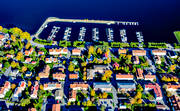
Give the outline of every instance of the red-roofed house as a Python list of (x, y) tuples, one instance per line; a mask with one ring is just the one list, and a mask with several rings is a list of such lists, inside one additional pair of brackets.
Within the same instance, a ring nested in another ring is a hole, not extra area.
[(32, 60), (32, 58), (26, 58), (25, 61), (25, 63), (30, 63)]
[(127, 50), (125, 49), (118, 49), (118, 54), (126, 54), (127, 52)]
[(48, 78), (49, 76), (50, 70), (50, 66), (48, 65), (46, 65), (43, 71), (38, 74), (40, 78)]
[(4, 98), (6, 93), (10, 90), (11, 86), (11, 83), (8, 81), (6, 81), (3, 87), (0, 88), (0, 98)]
[(160, 86), (156, 83), (155, 84), (149, 83), (150, 84), (145, 84), (145, 91), (152, 90), (154, 90), (156, 100), (162, 100), (163, 97), (162, 94)]
[(69, 74), (69, 79), (78, 79), (79, 78), (78, 74)]
[(73, 91), (69, 92), (69, 101), (71, 102), (76, 101), (76, 97), (77, 91), (75, 90), (71, 90)]
[(137, 70), (136, 75), (137, 79), (144, 79), (143, 72), (143, 70), (139, 68), (137, 68)]
[(55, 72), (57, 73), (53, 73), (53, 79), (61, 80), (65, 80), (66, 75), (61, 72)]
[(52, 111), (60, 111), (61, 107), (60, 104), (53, 104), (52, 107)]
[(47, 83), (45, 84), (44, 85), (44, 90), (48, 90), (61, 89), (61, 84), (59, 83)]
[(31, 54), (33, 54), (31, 53), (35, 50), (32, 48), (28, 49), (30, 50), (25, 50), (24, 54), (27, 56), (29, 56)]
[(13, 58), (15, 56), (11, 54), (7, 54), (6, 57), (11, 58)]
[(167, 86), (166, 90), (171, 91), (169, 92), (176, 91), (179, 89), (180, 89), (180, 84), (177, 85), (177, 84), (174, 85), (170, 83), (168, 83)]
[(134, 76), (131, 74), (122, 74), (118, 73), (120, 74), (116, 74), (116, 80), (133, 80)]
[(133, 50), (132, 53), (133, 56), (145, 56), (146, 54), (146, 50)]
[(156, 75), (151, 75), (153, 74), (149, 73), (144, 76), (145, 78), (145, 80), (150, 80), (151, 81), (156, 80)]
[(39, 51), (38, 54), (38, 56), (44, 55), (44, 52), (43, 51)]
[(162, 56), (166, 55), (166, 50), (162, 50), (157, 49), (153, 50), (152, 49), (152, 54), (155, 55)]
[(73, 49), (72, 51), (72, 55), (76, 56), (80, 56), (81, 54), (81, 50), (76, 48), (77, 49)]
[(38, 88), (39, 90), (39, 85), (37, 81), (35, 81), (35, 83), (34, 88), (32, 85), (31, 89), (32, 87), (31, 95), (30, 95), (32, 99), (36, 99), (37, 98)]
[(57, 62), (57, 58), (49, 57), (51, 58), (45, 58), (45, 62), (48, 63), (54, 63), (52, 62), (56, 63)]
[(84, 83), (72, 83), (74, 84), (70, 84), (70, 88), (72, 88), (74, 90), (87, 90), (89, 86), (88, 84)]

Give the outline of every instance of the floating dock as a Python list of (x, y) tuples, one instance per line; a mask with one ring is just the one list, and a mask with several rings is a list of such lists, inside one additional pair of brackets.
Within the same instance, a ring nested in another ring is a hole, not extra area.
[(105, 24), (109, 25), (113, 24), (122, 25), (139, 25), (139, 23), (137, 22), (121, 21), (117, 21), (103, 20), (95, 20), (81, 19), (63, 19), (54, 17), (50, 17), (45, 20), (45, 21), (38, 30), (33, 36), (36, 37), (38, 37), (43, 30), (47, 27), (48, 23), (53, 22), (63, 22), (78, 23), (90, 23), (101, 24)]

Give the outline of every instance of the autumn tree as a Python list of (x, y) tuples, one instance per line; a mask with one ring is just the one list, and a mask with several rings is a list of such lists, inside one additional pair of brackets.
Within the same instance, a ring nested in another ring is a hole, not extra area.
[(95, 96), (95, 90), (93, 88), (91, 91), (91, 96)]
[(102, 54), (102, 52), (101, 48), (98, 48), (97, 50), (97, 54)]
[(90, 46), (88, 52), (88, 58), (90, 58), (91, 54), (94, 54), (94, 47), (92, 46)]
[(21, 60), (23, 57), (23, 53), (22, 52), (18, 52), (16, 58), (17, 60)]
[(40, 77), (36, 77), (36, 80), (39, 81), (40, 79)]
[(24, 39), (31, 40), (31, 37), (29, 33), (28, 32), (24, 32), (20, 34), (20, 38)]
[(11, 40), (15, 42), (16, 41), (16, 37), (13, 35), (11, 35)]
[(10, 28), (9, 31), (11, 33), (14, 35), (18, 36), (19, 35), (23, 32), (20, 28), (14, 27), (15, 28)]
[(106, 99), (108, 95), (105, 91), (104, 93), (103, 91), (102, 98)]
[(4, 29), (2, 28), (4, 27), (0, 26), (0, 31)]
[(42, 84), (40, 86), (41, 91), (42, 90), (44, 89), (44, 88)]
[(137, 103), (140, 104), (142, 103), (142, 99), (138, 98), (140, 99), (137, 99)]
[(28, 81), (28, 86), (29, 88), (32, 84), (31, 81)]
[(30, 44), (32, 43), (28, 42), (25, 47), (26, 49), (30, 49), (28, 48), (32, 45)]
[(12, 84), (11, 87), (12, 90), (16, 88), (16, 84)]
[(16, 62), (14, 61), (11, 62), (11, 67), (14, 68), (17, 66)]
[(23, 65), (22, 70), (23, 73), (27, 71), (27, 67), (25, 65), (24, 67)]
[(89, 100), (88, 100), (86, 105), (88, 106), (92, 106), (92, 102)]
[(130, 101), (131, 104), (135, 104), (136, 103), (136, 99), (132, 98)]

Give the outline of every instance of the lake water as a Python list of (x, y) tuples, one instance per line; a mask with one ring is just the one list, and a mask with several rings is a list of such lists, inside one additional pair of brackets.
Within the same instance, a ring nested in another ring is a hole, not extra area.
[[(180, 30), (180, 6), (179, 8), (180, 0), (1, 0), (0, 5), (0, 25), (8, 27), (16, 26), (21, 28), (31, 33), (31, 34), (35, 33), (40, 26), (46, 18), (52, 16), (62, 18), (69, 18), (92, 19), (116, 20), (127, 21), (139, 21), (140, 25), (140, 29), (143, 33), (145, 41), (153, 41), (164, 42), (162, 41), (171, 42), (177, 42), (173, 34), (173, 31)], [(128, 36), (128, 40), (136, 40), (135, 36)]]

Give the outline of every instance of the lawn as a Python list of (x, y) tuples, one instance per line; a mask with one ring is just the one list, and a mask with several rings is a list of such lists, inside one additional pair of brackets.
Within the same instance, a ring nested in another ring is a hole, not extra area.
[(175, 31), (174, 34), (176, 38), (178, 41), (179, 44), (180, 42), (180, 31)]

